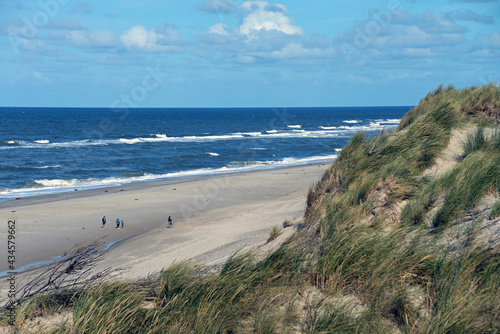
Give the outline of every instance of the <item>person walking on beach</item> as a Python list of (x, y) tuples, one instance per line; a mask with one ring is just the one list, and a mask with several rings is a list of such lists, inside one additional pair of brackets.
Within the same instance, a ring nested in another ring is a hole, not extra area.
[(170, 215), (168, 218), (168, 226), (166, 227), (170, 228), (173, 227), (172, 219)]
[(121, 228), (124, 228), (124, 223), (122, 219), (121, 222)]
[(104, 228), (106, 223), (106, 218), (104, 215), (102, 218), (102, 228)]
[(120, 220), (118, 217), (116, 220), (116, 227), (117, 229), (120, 228)]

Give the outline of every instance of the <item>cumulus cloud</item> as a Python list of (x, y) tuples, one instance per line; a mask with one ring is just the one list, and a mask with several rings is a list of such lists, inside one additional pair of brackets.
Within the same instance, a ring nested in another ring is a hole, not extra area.
[(136, 25), (129, 30), (123, 33), (120, 38), (124, 45), (128, 49), (133, 49), (146, 50), (150, 51), (157, 48), (156, 41), (156, 35), (154, 31), (147, 31), (144, 27), (140, 25)]
[(134, 26), (119, 35), (108, 29), (99, 29), (91, 30), (77, 20), (71, 19), (52, 19), (44, 27), (36, 28), (31, 26), (21, 19), (17, 19), (6, 22), (0, 23), (0, 34), (7, 35), (16, 49), (34, 53), (38, 52), (42, 54), (62, 54), (66, 45), (95, 52), (116, 52), (125, 50), (134, 52), (155, 53), (163, 52), (174, 53), (179, 53), (184, 51), (183, 47), (184, 43), (179, 31), (167, 25), (163, 27), (149, 30), (141, 25)]
[(120, 35), (120, 39), (126, 49), (132, 51), (137, 51), (150, 53), (167, 52), (181, 52), (182, 48), (176, 44), (180, 43), (181, 39), (180, 33), (173, 29), (168, 28), (164, 29), (153, 29), (148, 31), (146, 28), (141, 25), (137, 25), (126, 31)]
[(304, 34), (302, 28), (294, 25), (288, 15), (286, 7), (282, 5), (277, 5), (271, 6), (268, 2), (264, 1), (253, 0), (242, 2), (241, 8), (249, 13), (244, 17), (239, 29), (240, 33), (248, 36), (257, 31), (265, 30), (269, 31), (273, 30), (282, 32), (288, 35), (292, 35), (296, 34), (300, 35)]
[(209, 27), (205, 33), (198, 34), (199, 49), (194, 51), (197, 54), (210, 55), (218, 57), (222, 56), (227, 61), (242, 64), (249, 64), (259, 62), (300, 59), (312, 59), (333, 57), (335, 53), (331, 41), (325, 37), (306, 38), (303, 29), (293, 23), (286, 6), (279, 4), (274, 4), (261, 0), (247, 0), (242, 3), (235, 12), (241, 16), (240, 24), (232, 28), (223, 23), (218, 23)]

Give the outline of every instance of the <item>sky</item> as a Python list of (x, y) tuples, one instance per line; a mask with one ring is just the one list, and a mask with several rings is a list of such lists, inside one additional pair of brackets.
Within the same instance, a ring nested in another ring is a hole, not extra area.
[(430, 91), (442, 84), (458, 88), (500, 81), (500, 0), (373, 0), (367, 1), (305, 0), (110, 0), (106, 1), (38, 0), (14, 1), (0, 0), (0, 106), (39, 107), (100, 107), (123, 108), (170, 107), (308, 107), (363, 106), (413, 106)]

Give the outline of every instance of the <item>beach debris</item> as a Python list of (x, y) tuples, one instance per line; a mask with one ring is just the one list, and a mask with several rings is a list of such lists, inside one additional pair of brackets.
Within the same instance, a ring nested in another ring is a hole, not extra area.
[(125, 270), (120, 268), (113, 269), (109, 268), (93, 274), (95, 266), (101, 261), (108, 250), (102, 250), (105, 236), (85, 246), (81, 246), (77, 245), (66, 252), (57, 260), (40, 273), (30, 277), (28, 282), (19, 288), (18, 300), (22, 300), (40, 294), (46, 294), (51, 292), (64, 290), (69, 292), (102, 282), (112, 274)]

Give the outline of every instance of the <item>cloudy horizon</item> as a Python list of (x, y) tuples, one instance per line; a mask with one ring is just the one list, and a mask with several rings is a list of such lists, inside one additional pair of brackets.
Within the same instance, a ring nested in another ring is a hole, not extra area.
[(1, 66), (4, 76), (0, 106), (63, 107), (267, 107), (413, 105), (440, 84), (462, 87), (498, 81), (500, 53), (500, 8), (498, 0), (426, 0), (353, 1), (349, 3), (323, 0), (308, 4), (302, 1), (220, 0), (204, 0), (177, 2), (127, 0), (99, 1), (42, 0), (38, 1), (0, 1)]

